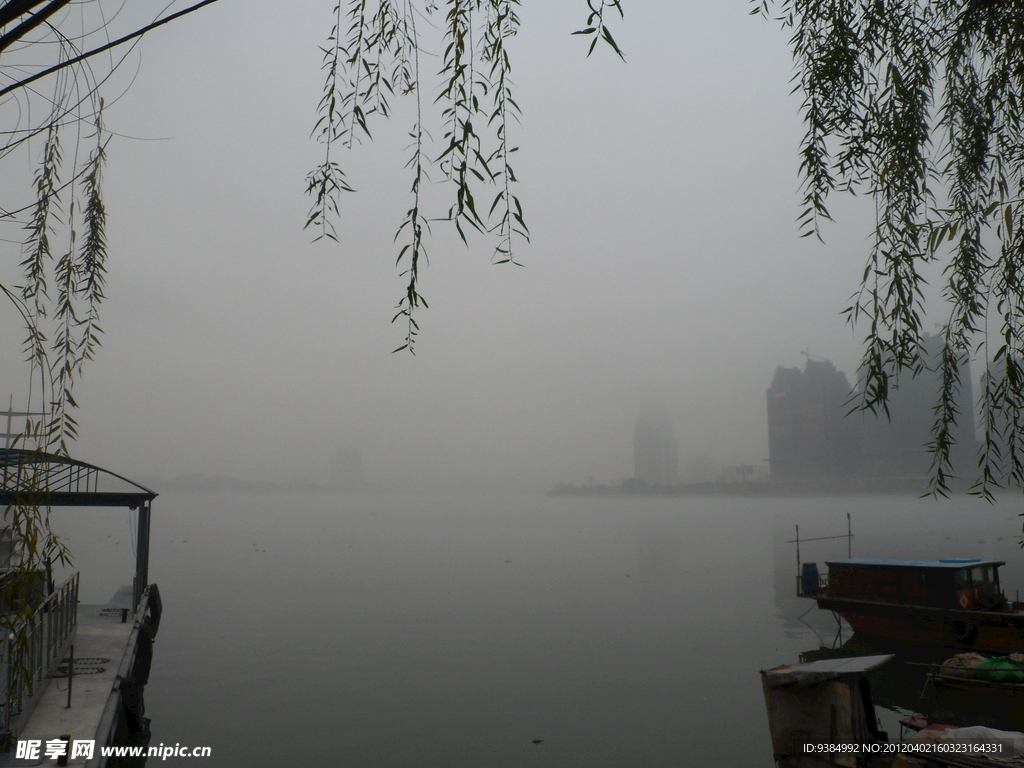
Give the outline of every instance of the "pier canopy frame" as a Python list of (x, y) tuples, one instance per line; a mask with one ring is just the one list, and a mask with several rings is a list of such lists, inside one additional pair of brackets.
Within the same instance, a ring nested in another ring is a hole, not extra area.
[(138, 609), (143, 593), (148, 585), (151, 504), (157, 493), (118, 474), (94, 465), (64, 456), (36, 450), (0, 448), (0, 505), (6, 510), (14, 505), (83, 507), (87, 506), (124, 507), (138, 510), (138, 522), (136, 556), (136, 569), (133, 587), (133, 612)]

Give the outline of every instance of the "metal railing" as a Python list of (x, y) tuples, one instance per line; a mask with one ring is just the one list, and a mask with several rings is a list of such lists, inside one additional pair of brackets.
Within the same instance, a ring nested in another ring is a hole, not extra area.
[(0, 466), (2, 473), (4, 487), (9, 490), (25, 492), (89, 492), (98, 490), (99, 470), (95, 467), (67, 461), (50, 461), (45, 457), (26, 451), (5, 451)]
[(3, 696), (0, 714), (0, 731), (9, 736), (16, 736), (18, 724), (26, 722), (38, 699), (37, 693), (42, 681), (54, 671), (64, 656), (76, 628), (79, 587), (79, 574), (75, 573), (45, 599), (32, 614), (8, 632), (8, 636), (2, 640), (2, 668), (0, 672), (0, 690)]
[(796, 576), (796, 592), (798, 597), (816, 597), (828, 592), (829, 588), (829, 577), (827, 573), (816, 575), (818, 577), (801, 575)]

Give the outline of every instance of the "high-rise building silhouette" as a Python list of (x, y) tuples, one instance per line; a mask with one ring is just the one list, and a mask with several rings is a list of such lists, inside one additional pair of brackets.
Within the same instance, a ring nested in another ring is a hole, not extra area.
[[(940, 393), (942, 339), (925, 333), (921, 339), (926, 365), (917, 375), (905, 370), (889, 383), (888, 415), (856, 410), (858, 395), (851, 388), (845, 374), (837, 370), (831, 362), (808, 358), (805, 369), (778, 367), (767, 395), (771, 479), (779, 481), (807, 481), (853, 479), (905, 479), (926, 477), (933, 461), (928, 445), (933, 441), (934, 409)], [(967, 359), (960, 362), (961, 388), (956, 397), (957, 423), (950, 433), (954, 441), (949, 454), (955, 475), (971, 479), (977, 450), (970, 365)]]
[(672, 423), (661, 403), (648, 403), (641, 409), (634, 431), (634, 466), (635, 478), (650, 486), (671, 486), (679, 483), (678, 445), (673, 435)]
[(778, 367), (767, 393), (770, 469), (772, 480), (824, 480), (857, 477), (860, 473), (859, 450), (859, 432), (856, 421), (844, 419), (852, 389), (844, 373), (837, 370), (831, 362), (809, 358), (804, 369)]

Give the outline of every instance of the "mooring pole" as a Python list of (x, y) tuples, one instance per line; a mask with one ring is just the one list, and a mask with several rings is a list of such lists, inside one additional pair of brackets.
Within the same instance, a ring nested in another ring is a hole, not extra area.
[(136, 556), (136, 572), (133, 593), (133, 600), (132, 613), (138, 610), (143, 592), (148, 585), (148, 570), (149, 552), (151, 509), (150, 500), (140, 502), (138, 509), (138, 522)]
[(74, 669), (74, 643), (70, 647), (68, 674), (68, 684), (67, 703), (66, 708), (70, 708), (72, 704), (72, 693)]
[(846, 514), (848, 525), (848, 558), (852, 559), (852, 538), (851, 517), (849, 511)]
[(800, 556), (799, 533), (799, 527), (800, 526), (796, 525), (796, 551), (797, 571), (797, 575), (800, 576), (801, 561)]

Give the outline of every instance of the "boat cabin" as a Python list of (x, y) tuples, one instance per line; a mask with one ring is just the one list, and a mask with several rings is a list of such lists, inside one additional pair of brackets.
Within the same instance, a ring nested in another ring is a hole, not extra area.
[(992, 611), (1004, 608), (1007, 604), (1000, 587), (998, 568), (1005, 562), (973, 559), (912, 560), (858, 558), (826, 562), (828, 569), (827, 579), (820, 580), (819, 596), (949, 609)]
[(880, 729), (872, 701), (868, 674), (894, 658), (892, 654), (861, 657), (826, 659), (805, 663), (787, 665), (761, 672), (775, 763), (782, 768), (817, 768), (825, 766), (852, 768), (892, 764), (892, 755), (884, 752), (858, 754), (842, 750), (805, 754), (805, 745), (849, 745), (888, 741), (888, 735)]

